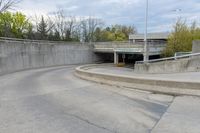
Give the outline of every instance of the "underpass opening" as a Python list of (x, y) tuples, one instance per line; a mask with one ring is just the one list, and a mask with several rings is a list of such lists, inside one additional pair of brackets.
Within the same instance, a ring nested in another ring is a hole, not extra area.
[[(132, 53), (118, 53), (118, 62), (120, 63), (124, 63), (125, 65), (125, 67), (133, 67), (134, 68), (135, 63), (138, 61), (142, 61), (144, 57), (143, 58), (143, 54), (137, 53), (138, 54)], [(149, 60), (155, 59), (159, 59), (160, 57), (160, 55), (150, 55), (149, 58)]]
[(95, 53), (98, 58), (99, 58), (99, 62), (102, 63), (113, 63), (114, 61), (114, 54), (112, 53)]
[[(114, 54), (116, 53), (105, 53), (101, 52), (103, 53), (95, 53), (98, 58), (99, 58), (99, 62), (97, 63), (114, 63), (115, 58), (117, 58), (117, 63), (114, 64), (123, 63), (125, 64), (125, 67), (132, 67), (134, 68), (135, 63), (138, 61), (142, 61), (143, 59), (143, 54), (139, 53), (135, 53), (117, 52), (117, 55), (119, 56), (115, 57)], [(155, 59), (161, 58), (160, 57), (160, 55), (150, 55), (149, 58), (150, 60)]]
[(118, 53), (119, 60), (118, 58), (119, 63), (124, 63), (125, 65), (125, 67), (133, 67), (134, 69), (134, 65), (136, 61), (142, 61), (143, 59), (143, 55), (142, 54), (138, 54), (124, 53)]

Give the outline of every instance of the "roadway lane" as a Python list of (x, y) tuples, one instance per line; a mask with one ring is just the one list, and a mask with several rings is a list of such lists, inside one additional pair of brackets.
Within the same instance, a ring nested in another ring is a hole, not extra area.
[(64, 67), (60, 67), (40, 69), (26, 71), (5, 75), (0, 77), (0, 133), (129, 133), (138, 132), (145, 133), (150, 132), (157, 123), (168, 108), (174, 98), (166, 95), (156, 95), (149, 92), (135, 91), (125, 88), (120, 88), (98, 84), (80, 79), (74, 76), (73, 74), (75, 66), (66, 66)]

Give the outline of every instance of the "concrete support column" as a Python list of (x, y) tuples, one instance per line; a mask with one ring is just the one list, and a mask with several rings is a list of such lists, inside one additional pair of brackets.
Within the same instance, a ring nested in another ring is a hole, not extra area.
[(119, 58), (118, 60), (119, 56), (117, 52), (114, 52), (114, 64), (118, 64), (119, 62), (118, 63)]
[(192, 53), (200, 53), (200, 40), (194, 40), (193, 43)]

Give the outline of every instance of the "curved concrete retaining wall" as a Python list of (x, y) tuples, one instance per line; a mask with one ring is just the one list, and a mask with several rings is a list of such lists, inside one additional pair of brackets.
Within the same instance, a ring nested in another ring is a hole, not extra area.
[(77, 68), (76, 69), (75, 75), (83, 79), (84, 79), (100, 83), (112, 85), (116, 86), (125, 87), (136, 89), (161, 93), (176, 95), (196, 95), (200, 96), (200, 83), (190, 82), (171, 81), (169, 80), (159, 80), (140, 78), (129, 76), (120, 76), (112, 74), (104, 74), (96, 72), (94, 72), (86, 71), (92, 67), (99, 67), (99, 65), (84, 65), (86, 66), (81, 66)]
[[(200, 56), (195, 56), (185, 59), (179, 59), (171, 61), (165, 61), (153, 63), (141, 64), (136, 64), (135, 67), (134, 71), (137, 73), (169, 73), (186, 72), (193, 72), (200, 71)], [(192, 53), (200, 53), (200, 40), (197, 40), (193, 41), (193, 48)]]
[(200, 71), (200, 57), (192, 57), (190, 58), (184, 59), (180, 59), (172, 61), (165, 61), (153, 63), (141, 64), (136, 64), (135, 67), (134, 72), (139, 73), (153, 73), (151, 74), (160, 73), (170, 73), (187, 72), (191, 72)]
[(80, 64), (93, 63), (98, 60), (98, 59), (92, 50), (92, 46), (88, 44), (72, 43), (58, 42), (36, 41), (30, 41), (24, 40), (26, 41), (19, 40), (21, 41), (7, 40), (0, 40), (0, 75), (12, 72), (28, 69), (44, 67), (48, 67), (61, 65), (76, 64)]

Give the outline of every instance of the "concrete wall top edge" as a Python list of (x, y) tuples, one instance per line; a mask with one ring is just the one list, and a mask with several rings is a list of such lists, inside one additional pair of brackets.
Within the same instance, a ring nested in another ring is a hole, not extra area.
[(50, 41), (41, 41), (43, 40), (39, 41), (33, 41), (35, 40), (31, 41), (29, 41), (23, 40), (25, 41), (21, 40), (19, 41), (17, 40), (0, 40), (0, 43), (14, 43), (19, 44), (17, 43), (24, 44), (28, 44), (26, 45), (30, 44), (34, 44), (45, 45), (92, 45), (88, 43), (73, 42), (60, 42), (54, 41), (56, 42)]

